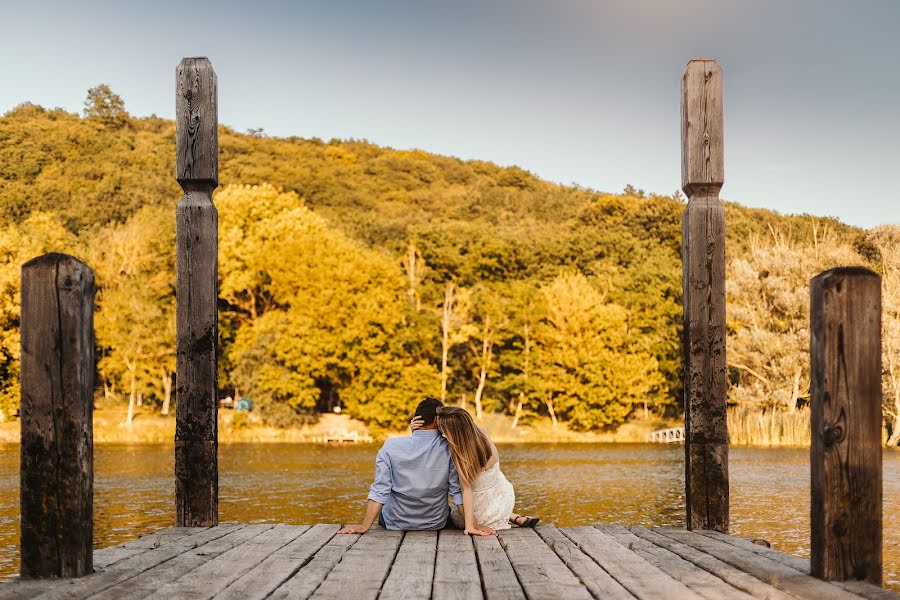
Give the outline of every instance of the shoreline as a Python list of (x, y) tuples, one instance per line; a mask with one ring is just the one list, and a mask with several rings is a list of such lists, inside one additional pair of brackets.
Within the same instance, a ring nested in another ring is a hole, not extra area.
[[(219, 416), (219, 443), (224, 445), (250, 443), (282, 443), (332, 445), (338, 446), (366, 444), (375, 445), (390, 437), (406, 435), (407, 431), (382, 431), (380, 435), (373, 436), (365, 424), (345, 415), (323, 414), (315, 424), (283, 428), (270, 427), (254, 421), (254, 416), (229, 410), (221, 410)], [(488, 431), (495, 443), (509, 445), (532, 443), (551, 444), (652, 444), (646, 440), (651, 431), (681, 425), (673, 420), (653, 419), (628, 421), (613, 432), (578, 432), (570, 430), (564, 422), (560, 422), (554, 427), (549, 418), (535, 419), (528, 423), (512, 427), (512, 418), (501, 414), (485, 414), (480, 422)], [(157, 412), (138, 409), (131, 427), (124, 425), (126, 410), (114, 409), (95, 409), (94, 418), (94, 443), (135, 445), (146, 444), (174, 444), (175, 415), (163, 416)], [(741, 448), (809, 448), (809, 443), (770, 443), (747, 443), (748, 439), (738, 435), (729, 446)], [(17, 419), (0, 422), (0, 445), (20, 443), (20, 425)], [(326, 436), (337, 437), (350, 436), (344, 441), (324, 442)], [(663, 447), (670, 444), (652, 443)]]

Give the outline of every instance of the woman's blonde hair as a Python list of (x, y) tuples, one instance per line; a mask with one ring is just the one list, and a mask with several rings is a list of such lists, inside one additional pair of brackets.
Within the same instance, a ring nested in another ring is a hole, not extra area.
[(491, 443), (487, 437), (476, 425), (470, 414), (465, 409), (454, 407), (441, 407), (437, 409), (436, 422), (438, 428), (449, 443), (452, 458), (459, 476), (462, 483), (471, 485), (488, 462), (492, 455)]

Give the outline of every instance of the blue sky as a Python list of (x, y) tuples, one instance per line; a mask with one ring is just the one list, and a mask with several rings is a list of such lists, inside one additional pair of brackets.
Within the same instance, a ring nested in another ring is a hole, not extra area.
[(525, 0), (330, 0), (318, 2), (210, 2), (206, 1), (0, 2), (4, 23), (0, 44), (0, 113), (24, 101), (80, 111), (87, 88), (105, 81), (123, 97), (132, 115), (174, 115), (174, 68), (182, 56), (209, 55), (219, 76), (219, 121), (241, 131), (261, 127), (269, 134), (366, 139), (379, 144), (521, 166), (546, 179), (617, 192), (629, 183), (652, 192), (670, 194), (680, 186), (679, 82), (685, 63), (692, 57), (715, 57), (725, 70), (725, 199), (784, 212), (829, 215), (865, 227), (900, 219), (900, 0), (764, 0), (744, 1), (684, 0), (631, 1)]

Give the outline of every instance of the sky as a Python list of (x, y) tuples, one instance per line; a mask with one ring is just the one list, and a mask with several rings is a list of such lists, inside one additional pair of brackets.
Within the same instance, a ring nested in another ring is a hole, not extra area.
[(174, 117), (174, 69), (182, 56), (209, 56), (219, 78), (219, 121), (239, 131), (262, 128), (267, 135), (362, 139), (393, 148), (418, 148), (431, 152), (522, 167), (547, 180), (616, 193), (629, 184), (652, 193), (671, 194), (680, 187), (680, 80), (685, 64), (693, 57), (717, 58), (725, 77), (725, 182), (721, 197), (750, 206), (836, 218), (864, 227), (900, 221), (900, 0), (647, 0), (325, 0), (316, 2), (150, 1), (0, 1), (0, 114), (25, 101), (80, 112), (88, 88), (104, 82), (123, 97), (130, 114)]

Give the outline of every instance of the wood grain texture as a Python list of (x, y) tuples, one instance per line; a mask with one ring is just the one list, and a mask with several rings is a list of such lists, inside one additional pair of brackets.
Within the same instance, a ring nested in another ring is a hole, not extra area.
[(317, 551), (314, 557), (281, 585), (267, 598), (271, 600), (304, 600), (310, 597), (324, 581), (333, 569), (339, 563), (350, 548), (363, 537), (357, 534), (339, 534), (332, 537), (321, 549)]
[(209, 60), (204, 57), (183, 58), (176, 69), (176, 178), (182, 186), (194, 184), (206, 184), (211, 189), (218, 185), (218, 154), (217, 77)]
[(882, 460), (881, 437), (882, 408), (881, 365), (881, 279), (875, 273), (863, 268), (837, 268), (822, 273), (811, 280), (811, 329), (810, 356), (811, 378), (811, 573), (817, 577), (828, 580), (864, 580), (880, 586), (882, 578)]
[(697, 193), (705, 195), (712, 194), (717, 195), (724, 182), (723, 86), (723, 71), (714, 59), (690, 60), (684, 71), (681, 84), (682, 187), (689, 198)]
[(728, 442), (727, 426), (725, 320), (725, 225), (724, 208), (715, 196), (691, 197), (683, 217), (682, 259), (683, 263), (683, 333), (685, 425), (685, 473), (687, 524), (690, 529), (709, 529), (727, 532), (729, 515)]
[(655, 528), (652, 530), (717, 558), (796, 598), (809, 598), (817, 600), (837, 600), (858, 597), (828, 583), (819, 580), (776, 561), (691, 531)]
[(715, 575), (733, 587), (761, 600), (791, 600), (793, 597), (713, 556), (643, 527), (630, 527), (629, 529), (637, 536), (671, 552)]
[(565, 598), (575, 600), (590, 600), (591, 595), (572, 572), (548, 546), (532, 528), (513, 528), (499, 531), (499, 539), (529, 600), (542, 599)]
[[(701, 531), (702, 534), (736, 546), (776, 561), (807, 574), (811, 573), (810, 560), (777, 551), (771, 548), (757, 544), (748, 539), (719, 533), (712, 531)], [(832, 581), (833, 585), (859, 596), (873, 600), (900, 600), (900, 595), (865, 581), (852, 580)]]
[(477, 557), (483, 590), (486, 600), (525, 600), (526, 596), (518, 580), (514, 569), (497, 536), (473, 537), (473, 541)]
[(262, 600), (310, 561), (315, 554), (334, 537), (340, 526), (332, 524), (317, 524), (269, 557), (237, 580), (216, 596), (217, 600)]
[(598, 530), (611, 537), (624, 547), (633, 552), (663, 572), (667, 574), (701, 596), (710, 600), (717, 600), (721, 598), (731, 598), (737, 600), (752, 600), (752, 596), (732, 586), (722, 579), (674, 553), (636, 536), (624, 526), (597, 526)]
[(636, 598), (615, 579), (586, 554), (571, 540), (555, 527), (551, 526), (535, 527), (535, 531), (571, 571), (576, 575), (595, 598), (603, 598), (609, 600), (629, 600)]
[(405, 533), (401, 544), (379, 596), (379, 600), (428, 600), (431, 596), (431, 589), (434, 572), (437, 547), (437, 531), (411, 531)]
[(355, 600), (376, 600), (390, 569), (403, 537), (403, 533), (398, 531), (378, 530), (373, 529), (367, 533), (345, 553), (311, 597), (317, 599), (340, 600), (348, 598)]
[(228, 533), (206, 543), (189, 548), (167, 560), (141, 572), (132, 578), (123, 581), (91, 597), (92, 600), (139, 600), (147, 597), (162, 587), (201, 567), (218, 556), (271, 529), (272, 525), (249, 525), (249, 526), (225, 528), (221, 527), (212, 528), (208, 531), (224, 530)]
[(184, 528), (172, 527), (154, 533), (141, 536), (136, 540), (94, 551), (93, 555), (94, 569), (101, 570), (119, 561), (152, 549), (159, 547), (204, 530), (204, 528)]
[(474, 546), (470, 537), (457, 530), (441, 530), (439, 534), (432, 595), (433, 600), (479, 600), (483, 598)]
[[(221, 544), (220, 539), (234, 532), (246, 528), (242, 526), (223, 526), (204, 530), (198, 533), (118, 562), (100, 572), (75, 580), (64, 580), (65, 584), (52, 589), (39, 596), (40, 600), (79, 600), (100, 595), (104, 590), (128, 581), (128, 586), (119, 586), (119, 591), (109, 596), (118, 599), (125, 595), (121, 592), (137, 586), (137, 578), (147, 571), (164, 564), (169, 567), (180, 562), (181, 557), (192, 552), (195, 548), (204, 547), (213, 553)], [(151, 593), (147, 591), (144, 595)]]
[(900, 594), (860, 581), (825, 582), (808, 575), (808, 561), (715, 532), (613, 526), (558, 528), (549, 526), (501, 531), (498, 536), (470, 538), (459, 531), (392, 533), (379, 528), (364, 535), (336, 535), (338, 525), (299, 526), (259, 524), (254, 525), (225, 525), (196, 531), (171, 529), (118, 546), (118, 550), (136, 544), (144, 551), (116, 562), (99, 572), (79, 579), (22, 579), (0, 584), (0, 600), (62, 599), (135, 600), (149, 597), (166, 598), (266, 599), (349, 598), (353, 600), (402, 598), (573, 599), (649, 600), (678, 598), (787, 600), (796, 599), (829, 600), (845, 599), (900, 600)]
[(636, 597), (645, 600), (659, 597), (660, 591), (665, 590), (665, 598), (687, 600), (699, 600), (700, 596), (667, 574), (655, 567), (633, 552), (621, 547), (616, 541), (592, 527), (575, 527), (562, 529), (563, 533), (613, 577)]
[(215, 526), (218, 522), (217, 413), (217, 374), (218, 218), (211, 194), (218, 182), (217, 99), (216, 75), (206, 58), (185, 58), (176, 69), (176, 177), (185, 192), (176, 209), (176, 286), (177, 308), (176, 407), (176, 524), (180, 526)]
[(308, 526), (276, 525), (225, 551), (174, 580), (160, 581), (155, 590), (148, 598), (156, 600), (167, 600), (173, 598), (188, 600), (206, 600), (213, 597), (248, 572), (308, 530)]
[(20, 552), (22, 577), (81, 577), (93, 572), (93, 430), (92, 425), (95, 354), (93, 321), (94, 275), (91, 269), (73, 257), (51, 252), (23, 264), (21, 276), (21, 405), (20, 487), (21, 525)]

